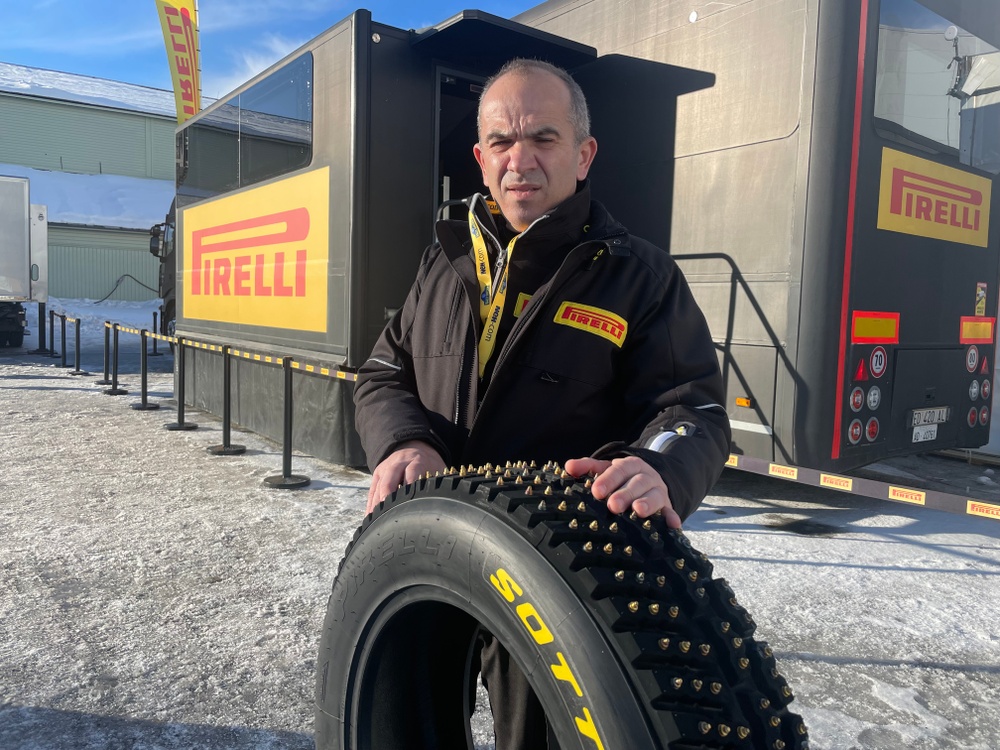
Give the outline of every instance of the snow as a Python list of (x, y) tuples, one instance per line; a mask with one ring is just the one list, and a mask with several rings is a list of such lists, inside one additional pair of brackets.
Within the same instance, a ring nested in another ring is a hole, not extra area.
[(154, 224), (163, 222), (174, 196), (174, 183), (168, 180), (147, 179), (107, 174), (80, 174), (43, 170), (9, 164), (0, 164), (0, 175), (29, 178), (29, 202), (47, 206), (49, 223), (148, 230)]
[[(129, 396), (107, 397), (91, 377), (69, 377), (54, 358), (0, 349), (0, 407), (4, 468), (0, 484), (0, 747), (12, 750), (144, 748), (149, 750), (311, 748), (313, 666), (324, 609), (339, 558), (362, 518), (368, 475), (296, 454), (292, 471), (312, 477), (312, 485), (298, 493), (266, 488), (261, 479), (281, 471), (281, 447), (252, 434), (236, 432), (233, 440), (249, 447), (245, 456), (212, 457), (203, 448), (221, 442), (217, 418), (188, 409), (186, 418), (200, 426), (192, 432), (166, 432), (162, 425), (173, 420), (171, 356), (150, 359), (149, 400), (163, 405), (161, 411), (139, 412), (127, 407), (138, 400), (137, 337), (123, 334), (121, 377)], [(757, 637), (769, 641), (810, 730), (812, 750), (996, 750), (1000, 745), (1000, 529), (993, 521), (861, 498), (729, 470), (685, 528), (695, 546), (707, 553), (758, 622)], [(103, 320), (149, 328), (155, 304), (50, 300), (48, 305), (82, 319), (82, 366), (96, 374), (102, 367)]]
[(174, 94), (170, 91), (81, 75), (0, 62), (0, 92), (56, 99), (176, 118), (176, 108)]

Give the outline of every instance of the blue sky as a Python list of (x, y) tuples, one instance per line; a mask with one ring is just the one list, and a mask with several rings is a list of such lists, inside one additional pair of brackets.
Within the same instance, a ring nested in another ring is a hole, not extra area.
[[(1, 0), (0, 5), (0, 61), (167, 89), (171, 86), (161, 31), (153, 0)], [(507, 18), (538, 4), (542, 0), (481, 0), (464, 3), (460, 0), (370, 0), (364, 6), (345, 0), (199, 0), (203, 95), (210, 97), (223, 95), (358, 8), (367, 7), (375, 21), (406, 29), (419, 28), (442, 21), (469, 6)]]

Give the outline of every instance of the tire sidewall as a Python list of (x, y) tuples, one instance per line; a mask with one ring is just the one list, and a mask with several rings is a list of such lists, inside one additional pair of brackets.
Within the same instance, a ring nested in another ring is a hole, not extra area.
[(335, 582), (321, 640), (317, 680), (317, 748), (355, 748), (351, 718), (357, 711), (358, 685), (381, 613), (394, 608), (393, 600), (412, 587), (422, 587), (422, 594), (468, 612), (490, 630), (506, 647), (534, 687), (563, 750), (628, 747), (637, 750), (660, 747), (648, 727), (648, 721), (622, 667), (590, 613), (563, 578), (521, 532), (496, 516), (478, 495), (469, 502), (443, 497), (424, 497), (397, 504), (376, 518), (351, 546)]

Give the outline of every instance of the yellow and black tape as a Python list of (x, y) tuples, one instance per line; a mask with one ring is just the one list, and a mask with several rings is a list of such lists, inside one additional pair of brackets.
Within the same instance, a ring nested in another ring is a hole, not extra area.
[[(352, 382), (357, 381), (357, 373), (343, 368), (297, 361), (293, 359), (291, 363), (291, 368), (307, 373)], [(231, 348), (230, 352), (231, 356), (262, 363), (281, 366), (284, 358), (282, 356), (241, 349)], [(184, 337), (182, 345), (211, 352), (223, 353), (224, 345), (210, 343)], [(145, 336), (155, 339), (177, 345), (181, 343), (181, 337), (168, 336), (147, 331)], [(119, 325), (118, 331), (139, 335), (143, 334), (140, 329)], [(105, 327), (111, 328), (116, 324), (106, 320)]]
[(730, 454), (727, 466), (754, 473), (866, 497), (990, 519), (1000, 521), (1000, 505), (962, 495), (933, 489), (904, 487), (858, 476), (846, 476), (803, 467), (782, 465), (745, 455)]

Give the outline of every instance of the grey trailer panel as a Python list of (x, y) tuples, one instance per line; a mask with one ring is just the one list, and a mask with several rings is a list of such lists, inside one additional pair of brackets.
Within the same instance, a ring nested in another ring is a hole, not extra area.
[(30, 299), (30, 279), (29, 222), (29, 182), (26, 178), (10, 177), (0, 177), (0, 300), (23, 301)]
[[(547, 2), (517, 17), (518, 21), (594, 46), (600, 56), (616, 53), (712, 73), (716, 76), (716, 86), (681, 99), (678, 109), (677, 157), (788, 137), (798, 126), (804, 39), (805, 0), (798, 0), (683, 3), (670, 0), (622, 3), (597, 0), (590, 2)], [(695, 23), (689, 20), (693, 13), (698, 13)]]
[(30, 208), (30, 259), (31, 263), (29, 271), (30, 279), (30, 298), (34, 301), (40, 303), (47, 303), (48, 299), (48, 231), (47, 206), (32, 204)]
[(344, 357), (348, 355), (351, 317), (351, 301), (348, 287), (352, 264), (352, 218), (357, 210), (352, 190), (358, 164), (353, 157), (358, 137), (355, 109), (356, 84), (355, 45), (358, 36), (356, 15), (351, 17), (330, 31), (322, 43), (314, 49), (314, 112), (317, 132), (326, 132), (336, 137), (315, 139), (313, 168), (330, 166), (330, 176), (327, 346), (329, 353)]

